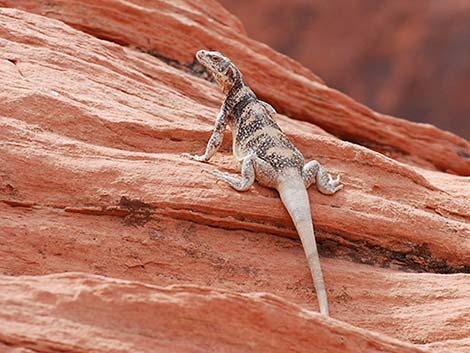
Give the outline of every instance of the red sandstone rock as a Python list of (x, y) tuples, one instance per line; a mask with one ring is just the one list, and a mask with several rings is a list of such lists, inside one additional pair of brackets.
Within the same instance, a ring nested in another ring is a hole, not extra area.
[(122, 44), (134, 46), (185, 64), (192, 64), (195, 51), (201, 48), (215, 48), (221, 50), (240, 66), (248, 82), (260, 96), (276, 107), (279, 111), (297, 119), (312, 122), (342, 138), (370, 147), (396, 159), (463, 175), (470, 175), (470, 142), (429, 125), (413, 123), (376, 113), (341, 93), (324, 85), (322, 81), (301, 65), (261, 44), (246, 37), (239, 22), (213, 0), (186, 0), (176, 3), (162, 0), (126, 2), (115, 0), (100, 1), (92, 0), (62, 0), (52, 2), (44, 0), (0, 0), (0, 6), (17, 7), (59, 19), (95, 36)]
[(421, 122), (428, 122), (470, 139), (470, 101), (467, 96), (470, 85), (470, 48), (468, 39), (470, 31), (470, 5), (468, 1), (391, 0), (387, 1), (361, 0), (338, 1), (306, 0), (277, 1), (272, 0), (220, 0), (228, 10), (240, 17), (250, 36), (267, 44), (304, 64), (327, 81), (328, 85), (338, 89), (379, 111)]
[(284, 352), (288, 351), (330, 353), (349, 351), (421, 353), (425, 351), (411, 345), (383, 336), (376, 335), (336, 320), (329, 319), (267, 293), (249, 293), (241, 294), (196, 286), (181, 286), (157, 287), (137, 282), (131, 282), (78, 273), (37, 277), (0, 277), (3, 290), (0, 294), (0, 302), (5, 303), (0, 308), (0, 339), (9, 346), (18, 346), (38, 352), (205, 352)]
[[(436, 352), (469, 350), (469, 274), (434, 274), (430, 272), (467, 272), (470, 261), (470, 179), (398, 162), (364, 147), (340, 140), (309, 123), (278, 115), (278, 121), (308, 159), (318, 159), (334, 173), (341, 173), (347, 187), (332, 198), (311, 190), (310, 195), (333, 317), (343, 322), (324, 319), (301, 310), (317, 310), (315, 295), (302, 250), (288, 215), (274, 191), (255, 185), (248, 193), (237, 193), (202, 171), (216, 168), (236, 170), (230, 154), (229, 132), (220, 152), (208, 166), (181, 158), (179, 153), (203, 151), (222, 97), (217, 86), (141, 51), (94, 38), (61, 22), (17, 10), (0, 9), (0, 73), (5, 83), (0, 93), (0, 268), (6, 292), (0, 291), (0, 346), (45, 352), (61, 350), (110, 351), (119, 346), (125, 351), (153, 351), (172, 343), (179, 349), (246, 351), (240, 344), (255, 342), (266, 351), (270, 342), (296, 343), (299, 351), (309, 351), (315, 343), (320, 351), (346, 350), (355, 344), (363, 350), (410, 352), (428, 348)], [(204, 329), (200, 342), (187, 335), (188, 318), (207, 316), (208, 322), (195, 325), (194, 335)], [(322, 108), (352, 112), (358, 104), (346, 99), (341, 107), (333, 100)], [(131, 283), (81, 274), (51, 277), (39, 275), (75, 271), (125, 279)], [(177, 11), (165, 2), (167, 17), (192, 16), (187, 4)], [(182, 292), (142, 285), (138, 281), (160, 286), (183, 284)], [(168, 317), (179, 317), (166, 332), (156, 333)], [(224, 16), (215, 6), (203, 10), (215, 19)], [(277, 324), (288, 321), (294, 326), (272, 333)], [(268, 292), (283, 298), (257, 297), (252, 292)], [(401, 130), (414, 125), (392, 119)], [(91, 316), (98, 306), (104, 310), (102, 317)], [(58, 4), (52, 15), (68, 12)], [(48, 331), (43, 330), (51, 320), (60, 320)], [(412, 154), (407, 160), (424, 161), (422, 156)], [(439, 136), (456, 137), (431, 128)], [(126, 346), (127, 342), (141, 342), (142, 346)], [(214, 301), (209, 293), (228, 300)], [(201, 302), (201, 306), (191, 307), (184, 303)], [(393, 341), (387, 335), (409, 343)], [(211, 328), (218, 322), (220, 332)], [(33, 278), (15, 276), (38, 275)]]

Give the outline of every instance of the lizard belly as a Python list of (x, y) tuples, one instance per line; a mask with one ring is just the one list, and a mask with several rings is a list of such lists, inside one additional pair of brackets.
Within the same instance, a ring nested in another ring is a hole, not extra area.
[(243, 160), (248, 154), (240, 144), (237, 137), (239, 132), (239, 127), (237, 126), (233, 126), (232, 129), (232, 152), (235, 160), (238, 162), (239, 166), (241, 166)]
[(236, 140), (236, 137), (238, 133), (238, 129), (236, 126), (232, 126), (232, 152), (235, 160), (238, 162), (239, 166), (241, 166), (241, 161), (244, 157), (244, 154), (243, 154), (239, 145)]
[(238, 163), (240, 167), (243, 160), (247, 155), (247, 153), (246, 152), (242, 150), (241, 146), (237, 143), (236, 144), (235, 138), (233, 142), (232, 149), (233, 155), (235, 160), (238, 162)]

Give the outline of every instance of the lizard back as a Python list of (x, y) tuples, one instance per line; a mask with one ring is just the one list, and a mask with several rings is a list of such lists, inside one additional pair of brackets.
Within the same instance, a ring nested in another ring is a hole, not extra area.
[(232, 110), (233, 122), (233, 140), (234, 154), (238, 160), (251, 153), (256, 153), (257, 157), (270, 164), (277, 172), (281, 172), (287, 169), (297, 169), (300, 173), (304, 164), (304, 159), (302, 155), (290, 141), (277, 124), (271, 117), (263, 103), (254, 96), (249, 96), (237, 103)]

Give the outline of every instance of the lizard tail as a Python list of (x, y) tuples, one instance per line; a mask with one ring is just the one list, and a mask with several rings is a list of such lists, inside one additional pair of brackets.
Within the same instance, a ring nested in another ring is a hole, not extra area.
[(329, 315), (327, 296), (319, 258), (314, 233), (308, 195), (307, 191), (302, 179), (297, 176), (286, 179), (280, 183), (277, 188), (282, 201), (289, 213), (294, 223), (301, 240), (307, 259), (316, 290), (318, 300), (321, 313), (327, 316)]

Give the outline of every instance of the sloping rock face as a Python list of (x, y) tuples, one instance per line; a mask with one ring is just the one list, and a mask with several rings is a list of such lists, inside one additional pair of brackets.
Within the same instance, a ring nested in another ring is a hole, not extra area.
[[(438, 129), (380, 115), (323, 84), (321, 80), (295, 62), (246, 37), (239, 22), (216, 3), (206, 1), (104, 2), (0, 1), (1, 5), (22, 9), (0, 9), (0, 70), (4, 83), (0, 96), (0, 285), (0, 349), (15, 352), (95, 351), (99, 352), (208, 351), (315, 351), (464, 352), (469, 350), (470, 310), (468, 306), (470, 287), (470, 190), (468, 141)], [(341, 174), (346, 187), (332, 198), (310, 190), (311, 204), (331, 306), (332, 318), (318, 316), (316, 299), (303, 251), (288, 215), (275, 192), (257, 185), (241, 195), (204, 172), (214, 168), (236, 172), (230, 152), (230, 132), (210, 165), (183, 159), (180, 153), (203, 151), (223, 95), (192, 60), (197, 48), (218, 48), (234, 58), (259, 94), (288, 115), (276, 116), (281, 126), (308, 159), (319, 159), (331, 172)], [(363, 146), (346, 140), (363, 141)]]
[(470, 31), (470, 5), (469, 1), (388, 0), (384, 1), (366, 0), (333, 1), (313, 0), (274, 1), (270, 0), (221, 0), (222, 4), (239, 16), (251, 36), (300, 61), (324, 78), (328, 84), (343, 91), (380, 111), (407, 118), (414, 121), (429, 122), (470, 139), (470, 101), (466, 98), (470, 85), (470, 43), (468, 39)]
[(178, 2), (154, 1), (122, 1), (68, 0), (56, 1), (0, 0), (0, 6), (16, 7), (58, 19), (97, 37), (125, 45), (133, 46), (157, 56), (167, 58), (171, 63), (192, 66), (195, 51), (201, 48), (216, 48), (232, 58), (240, 67), (248, 82), (261, 97), (271, 103), (280, 112), (300, 120), (311, 122), (343, 139), (361, 144), (394, 158), (463, 175), (470, 175), (469, 142), (432, 126), (412, 123), (376, 113), (346, 96), (324, 85), (320, 79), (296, 62), (247, 37), (240, 23), (218, 4), (212, 1), (182, 1)]
[(240, 294), (193, 286), (182, 286), (156, 287), (137, 282), (131, 282), (84, 274), (71, 273), (64, 275), (53, 275), (41, 277), (0, 277), (3, 290), (0, 298), (5, 304), (0, 309), (0, 322), (3, 328), (0, 337), (6, 346), (23, 346), (32, 351), (117, 352), (195, 352), (213, 351), (234, 352), (284, 352), (288, 351), (305, 352), (315, 351), (337, 353), (365, 348), (369, 352), (396, 352), (417, 353), (422, 351), (412, 345), (376, 335), (335, 320), (327, 319), (281, 299), (265, 293)]

